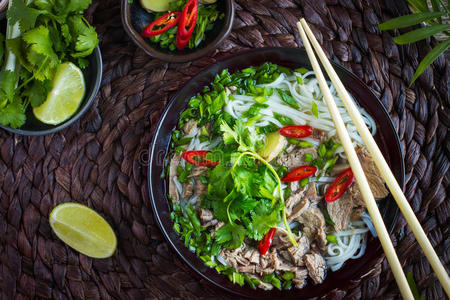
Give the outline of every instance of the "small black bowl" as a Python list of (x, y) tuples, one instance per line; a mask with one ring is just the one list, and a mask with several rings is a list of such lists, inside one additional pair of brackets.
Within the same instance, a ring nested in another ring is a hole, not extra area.
[(206, 55), (216, 49), (221, 42), (226, 38), (231, 31), (233, 22), (235, 9), (233, 0), (221, 0), (216, 2), (218, 10), (225, 13), (225, 17), (220, 20), (216, 20), (214, 28), (206, 33), (206, 40), (201, 43), (198, 48), (171, 51), (168, 49), (161, 48), (158, 44), (150, 42), (149, 38), (145, 38), (141, 34), (144, 28), (154, 20), (154, 15), (149, 13), (142, 8), (138, 0), (134, 0), (131, 4), (126, 0), (122, 0), (121, 9), (122, 22), (125, 30), (132, 40), (149, 55), (156, 58), (169, 62), (185, 62), (194, 60)]
[[(279, 291), (275, 289), (270, 291), (265, 291), (260, 289), (254, 290), (247, 286), (241, 287), (233, 283), (224, 275), (218, 274), (214, 269), (207, 267), (199, 257), (189, 250), (173, 228), (173, 222), (170, 216), (171, 212), (171, 204), (167, 196), (168, 188), (167, 180), (160, 175), (165, 173), (164, 161), (167, 156), (173, 130), (178, 123), (181, 112), (185, 109), (191, 97), (202, 91), (205, 86), (210, 85), (215, 75), (220, 73), (223, 69), (228, 69), (232, 72), (251, 66), (258, 66), (265, 62), (270, 62), (291, 68), (305, 67), (311, 69), (310, 63), (305, 51), (299, 49), (278, 47), (255, 49), (230, 56), (211, 65), (187, 82), (172, 100), (161, 117), (154, 136), (149, 152), (148, 178), (150, 202), (158, 225), (169, 244), (191, 269), (210, 283), (239, 297), (262, 299), (307, 299), (324, 295), (335, 289), (342, 290), (348, 290), (358, 280), (374, 269), (374, 265), (378, 263), (383, 251), (378, 239), (369, 235), (365, 254), (358, 259), (349, 259), (342, 268), (335, 272), (329, 272), (324, 282), (318, 285), (309, 282), (305, 288)], [(354, 99), (374, 118), (377, 128), (375, 139), (401, 187), (404, 188), (404, 162), (399, 139), (389, 115), (379, 100), (373, 93), (358, 77), (339, 65), (332, 63), (338, 75)], [(397, 220), (399, 209), (391, 195), (379, 202), (380, 211), (389, 233), (393, 230)]]
[(72, 117), (63, 123), (56, 125), (51, 125), (43, 123), (35, 118), (30, 105), (26, 112), (26, 122), (22, 127), (15, 129), (6, 126), (0, 125), (0, 128), (2, 128), (13, 133), (30, 136), (45, 135), (57, 132), (66, 128), (78, 120), (89, 108), (93, 102), (100, 88), (102, 76), (102, 60), (100, 48), (97, 46), (91, 55), (87, 57), (89, 64), (87, 67), (82, 70), (85, 79), (86, 89), (84, 98), (78, 109)]

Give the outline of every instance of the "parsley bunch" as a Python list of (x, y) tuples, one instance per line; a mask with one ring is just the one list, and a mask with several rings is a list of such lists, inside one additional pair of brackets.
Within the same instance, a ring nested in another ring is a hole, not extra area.
[[(6, 40), (1, 35), (0, 60), (4, 64), (0, 76), (0, 124), (14, 128), (22, 127), (26, 120), (25, 112), (28, 106), (37, 107), (44, 102), (51, 87), (51, 82), (58, 66), (63, 62), (70, 61), (82, 68), (87, 66), (88, 62), (85, 57), (91, 54), (94, 49), (98, 44), (97, 34), (95, 30), (82, 15), (83, 11), (90, 5), (91, 0), (36, 0), (32, 1), (10, 0), (7, 16)], [(6, 42), (6, 51), (3, 50)], [(4, 53), (6, 56), (3, 60)]]

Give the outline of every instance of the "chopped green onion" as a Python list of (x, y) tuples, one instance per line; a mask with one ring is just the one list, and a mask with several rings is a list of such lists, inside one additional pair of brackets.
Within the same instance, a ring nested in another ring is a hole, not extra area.
[(294, 273), (290, 272), (287, 272), (283, 274), (282, 277), (285, 280), (291, 280), (295, 277)]
[(338, 243), (337, 240), (336, 235), (331, 234), (327, 234), (326, 237), (326, 238), (328, 242), (337, 244)]
[(254, 99), (256, 102), (261, 104), (267, 101), (268, 101), (268, 99), (264, 97), (260, 96), (255, 97)]
[(312, 111), (313, 115), (317, 118), (319, 118), (318, 113), (318, 107), (316, 103), (316, 102), (313, 101), (312, 104)]
[(308, 72), (310, 71), (306, 68), (302, 67), (300, 68), (295, 69), (295, 72), (299, 73), (303, 75), (307, 73)]
[(300, 180), (300, 185), (302, 188), (306, 186), (309, 182), (309, 177), (307, 177)]
[(296, 76), (297, 82), (298, 84), (303, 85), (303, 78), (299, 76)]

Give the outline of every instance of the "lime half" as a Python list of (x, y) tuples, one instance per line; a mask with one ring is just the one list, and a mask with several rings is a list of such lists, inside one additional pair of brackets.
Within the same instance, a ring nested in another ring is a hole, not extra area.
[(117, 245), (117, 239), (110, 225), (97, 213), (86, 206), (76, 203), (64, 203), (55, 207), (52, 211), (49, 217), (49, 223), (55, 234), (64, 242), (72, 248), (88, 256), (95, 258), (106, 258), (112, 256), (116, 249)]
[(42, 122), (48, 124), (57, 125), (69, 119), (77, 110), (85, 95), (85, 83), (83, 74), (77, 66), (69, 62), (65, 62), (60, 65), (57, 70), (54, 78), (52, 82), (52, 88), (48, 95), (46, 100), (42, 105), (33, 108), (33, 112), (36, 118)]

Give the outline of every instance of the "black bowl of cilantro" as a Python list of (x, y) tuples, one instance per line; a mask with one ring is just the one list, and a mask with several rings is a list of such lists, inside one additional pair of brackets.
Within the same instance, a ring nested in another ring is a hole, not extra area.
[[(5, 20), (0, 21), (0, 127), (11, 132), (24, 135), (44, 135), (54, 133), (68, 127), (75, 122), (87, 111), (97, 95), (100, 86), (102, 74), (102, 61), (96, 31), (81, 14), (90, 5), (90, 1), (81, 3), (63, 2), (56, 6), (46, 2), (34, 3), (27, 5), (17, 0), (12, 2)], [(74, 63), (82, 72), (85, 84), (85, 92), (82, 100), (75, 112), (65, 121), (56, 125), (44, 124), (33, 115), (33, 107), (37, 107), (43, 103), (52, 87), (52, 80), (59, 66), (66, 62)]]
[[(233, 22), (235, 9), (233, 0), (205, 0), (199, 1), (198, 5), (197, 22), (186, 46), (180, 49), (177, 39), (178, 30), (180, 22), (163, 33), (153, 37), (146, 37), (142, 35), (143, 30), (150, 24), (166, 14), (170, 11), (180, 12), (180, 18), (181, 20), (184, 7), (191, 1), (187, 0), (166, 0), (165, 2), (169, 2), (167, 11), (158, 9), (158, 11), (151, 11), (145, 4), (146, 0), (122, 0), (121, 12), (123, 25), (127, 33), (134, 42), (150, 56), (169, 62), (185, 62), (194, 60), (206, 55), (216, 49), (219, 45), (228, 35), (231, 31)], [(160, 30), (164, 25), (154, 27)], [(155, 1), (152, 3), (159, 2), (165, 1)]]

